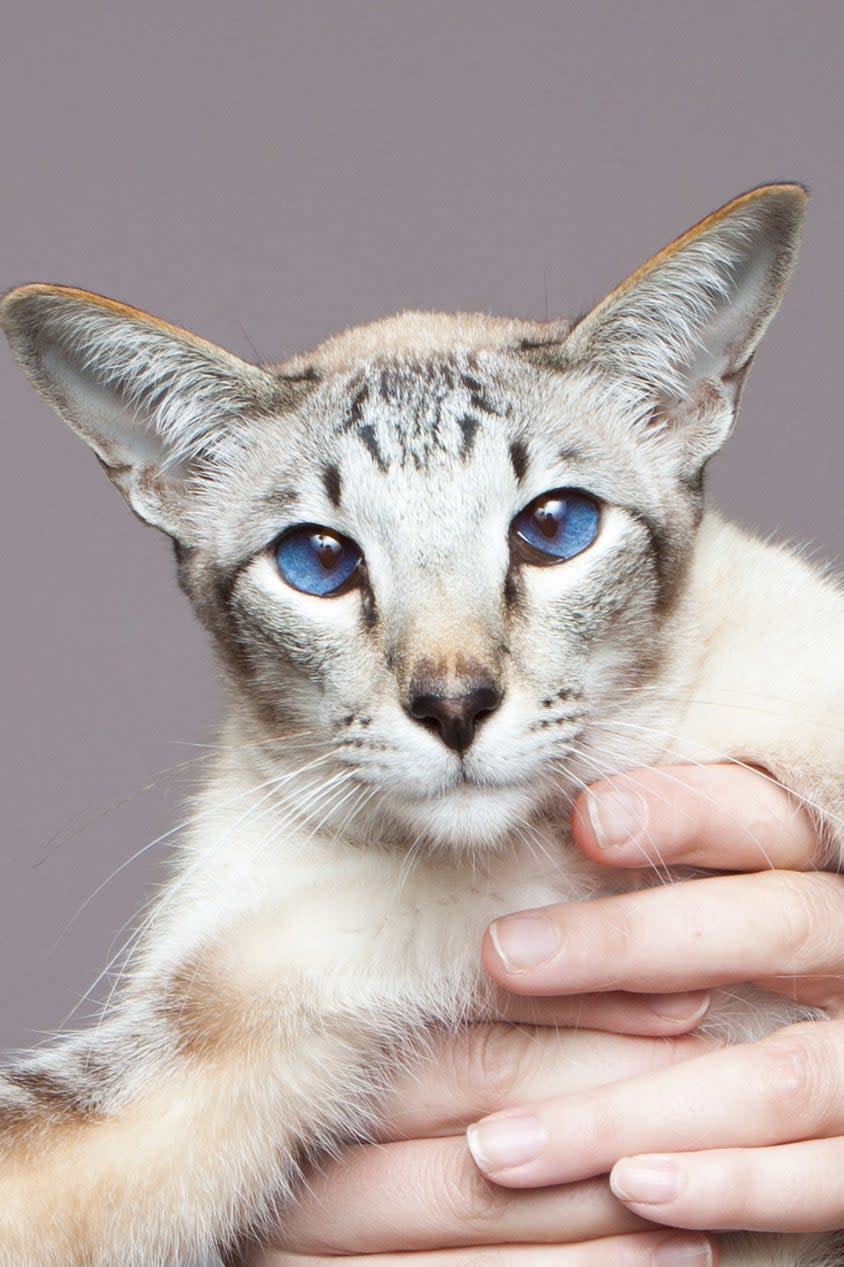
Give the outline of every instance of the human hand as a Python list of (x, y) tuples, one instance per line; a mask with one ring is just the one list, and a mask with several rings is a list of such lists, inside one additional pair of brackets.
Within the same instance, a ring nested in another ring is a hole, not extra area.
[[(565, 1262), (561, 1249), (579, 1264), (654, 1263), (657, 1250), (666, 1262), (692, 1263), (695, 1246), (701, 1264), (711, 1260), (702, 1240), (672, 1242), (664, 1233), (633, 1231), (648, 1225), (622, 1222), (603, 1178), (579, 1181), (560, 1188), (539, 1190), (488, 1186), (469, 1165), (460, 1133), (472, 1115), (550, 1100), (556, 1094), (605, 1101), (610, 1084), (640, 1079), (711, 1050), (716, 1045), (696, 1034), (668, 1043), (575, 1031), (559, 1032), (477, 1028), (439, 1048), (416, 1079), (397, 1088), (383, 1147), (353, 1149), (317, 1177), (290, 1218), (276, 1249), (254, 1250), (240, 1261), (252, 1267), (273, 1267), (340, 1255), (393, 1260), (403, 1251), (416, 1251), (416, 1259), (445, 1264), (459, 1248), (486, 1246), (484, 1254), (493, 1265), (509, 1239), (530, 1237), (516, 1255), (538, 1265), (553, 1250), (555, 1262)], [(792, 808), (780, 790), (732, 768), (653, 772), (638, 775), (652, 810), (647, 847), (667, 861), (723, 868), (758, 867), (761, 852), (765, 865), (808, 866), (818, 846), (810, 822)], [(605, 978), (595, 983), (603, 994), (563, 999), (529, 996), (522, 1018), (622, 1030), (639, 1035), (681, 1033), (702, 1011), (700, 995), (675, 997), (675, 1007), (686, 1019), (669, 1021), (667, 999), (608, 990)], [(590, 855), (607, 861), (580, 803), (574, 829), (579, 843)], [(635, 840), (608, 853), (612, 866), (642, 865), (642, 842)], [(489, 957), (489, 943), (484, 950), (494, 975), (511, 989), (525, 989), (531, 978), (515, 983)], [(513, 1016), (519, 1019), (519, 997), (513, 994)]]
[[(329, 1163), (314, 1177), (275, 1237), (275, 1248), (251, 1248), (240, 1260), (245, 1267), (286, 1267), (300, 1260), (315, 1265), (328, 1257), (396, 1259), (406, 1251), (437, 1264), (471, 1248), (492, 1263), (504, 1258), (539, 1264), (553, 1252), (555, 1261), (608, 1266), (678, 1262), (687, 1265), (713, 1261), (705, 1238), (677, 1239), (637, 1218), (612, 1197), (605, 1175), (558, 1188), (512, 1190), (487, 1183), (470, 1162), (464, 1139), (465, 1126), (479, 1115), (561, 1095), (597, 1095), (614, 1083), (651, 1073), (716, 1046), (701, 1036), (677, 1036), (696, 1025), (707, 1005), (703, 993), (672, 995), (608, 991), (602, 982), (601, 991), (571, 998), (511, 997), (511, 1018), (522, 1025), (477, 1026), (454, 1038), (441, 1037), (421, 1068), (398, 1083), (389, 1102), (380, 1145), (348, 1149), (340, 1163)], [(658, 1035), (674, 1036), (671, 1044)]]
[[(713, 1261), (705, 1238), (657, 1230), (624, 1208), (611, 1194), (605, 1176), (554, 1189), (512, 1191), (487, 1183), (471, 1161), (465, 1145), (465, 1127), (480, 1114), (573, 1091), (584, 1094), (689, 1057), (712, 1045), (699, 1036), (681, 1036), (698, 1021), (707, 1003), (700, 994), (649, 998), (607, 994), (591, 999), (512, 1000), (512, 1020), (519, 1022), (540, 1012), (544, 1026), (523, 1024), (476, 1025), (457, 1035), (437, 1035), (421, 1066), (401, 1078), (387, 1102), (381, 1143), (347, 1149), (339, 1162), (330, 1162), (309, 1180), (269, 1247), (244, 1249), (230, 1267), (328, 1267), (339, 1255), (348, 1265), (358, 1260), (367, 1267), (399, 1267), (409, 1250), (415, 1267), (449, 1267), (467, 1253), (492, 1267), (566, 1267), (704, 1267)], [(567, 1027), (585, 1023), (632, 1031), (634, 1036)], [(658, 1035), (673, 1035), (673, 1044)]]
[(814, 872), (820, 846), (811, 819), (767, 777), (735, 766), (641, 770), (595, 786), (579, 800), (573, 821), (576, 841), (588, 856), (616, 867), (687, 864), (721, 870), (775, 869), (695, 880), (581, 904), (565, 904), (498, 920), (485, 939), (483, 958), (492, 979), (521, 996), (538, 997), (588, 991), (681, 991), (751, 981), (789, 999), (823, 1009), (830, 1022), (791, 1025), (756, 1043), (696, 1054), (692, 1059), (588, 1090), (579, 1089), (486, 1118), (470, 1129), (470, 1145), (484, 1175), (514, 1190), (580, 1182), (610, 1170), (612, 1190), (629, 1209), (660, 1223), (684, 1228), (737, 1228), (789, 1232), (836, 1229), (844, 1225), (844, 1198), (839, 1179), (844, 1163), (844, 877)]

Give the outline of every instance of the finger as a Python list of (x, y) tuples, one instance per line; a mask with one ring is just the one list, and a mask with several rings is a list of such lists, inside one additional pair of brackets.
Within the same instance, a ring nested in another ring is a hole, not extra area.
[(773, 871), (744, 876), (723, 876), (684, 882), (581, 903), (564, 903), (498, 919), (487, 932), (482, 952), (485, 969), (497, 982), (515, 993), (531, 995), (571, 994), (605, 990), (682, 991), (749, 980), (805, 1002), (835, 1010), (841, 1005), (844, 987), (844, 879), (836, 874)]
[(321, 1254), (354, 1253), (368, 1254), (401, 1249), (419, 1251), (447, 1247), (506, 1244), (523, 1241), (539, 1244), (575, 1242), (632, 1231), (643, 1227), (645, 1222), (614, 1198), (604, 1177), (560, 1188), (509, 1190), (489, 1184), (475, 1167), (461, 1137), (396, 1143), (379, 1148), (357, 1147), (348, 1151), (341, 1166), (330, 1166), (324, 1173), (309, 1176), (308, 1189), (284, 1218), (283, 1229), (274, 1240), (278, 1247)]
[[(718, 1261), (717, 1247), (712, 1238), (686, 1233), (660, 1231), (600, 1239), (579, 1245), (526, 1245), (475, 1247), (471, 1250), (471, 1267), (715, 1267)], [(249, 1256), (237, 1260), (237, 1267), (466, 1267), (467, 1253), (466, 1249), (448, 1249), (431, 1252), (415, 1253), (409, 1258), (405, 1252), (368, 1255), (363, 1259), (345, 1256), (313, 1256), (269, 1249), (258, 1249)]]
[(500, 1024), (470, 1026), (456, 1035), (433, 1035), (424, 1060), (399, 1076), (385, 1102), (380, 1138), (385, 1140), (429, 1138), (450, 1135), (462, 1136), (467, 1125), (483, 1115), (520, 1104), (548, 1099), (561, 1094), (590, 1091), (644, 1073), (663, 1069), (678, 1061), (689, 1059), (714, 1046), (713, 1040), (697, 1036), (681, 1037), (669, 1043), (659, 1038), (638, 1038), (576, 1030), (537, 1029)]
[(671, 1156), (642, 1156), (624, 1159), (615, 1166), (611, 1178), (614, 1193), (646, 1218), (685, 1228), (732, 1228), (789, 1233), (837, 1230), (844, 1225), (844, 1194), (840, 1180), (844, 1167), (844, 1139), (811, 1140), (769, 1148), (718, 1150)]
[(808, 812), (770, 776), (744, 767), (731, 765), (683, 766), (640, 769), (595, 784), (578, 798), (573, 817), (573, 832), (576, 843), (591, 858), (612, 866), (634, 867), (688, 864), (715, 870), (746, 871), (773, 868), (796, 870), (819, 865), (822, 853), (817, 831)]
[[(472, 1249), (472, 1267), (715, 1267), (718, 1261), (717, 1247), (712, 1238), (662, 1231), (596, 1240), (582, 1245), (534, 1246), (503, 1246)], [(409, 1259), (404, 1252), (372, 1255), (362, 1260), (351, 1257), (308, 1256), (284, 1251), (258, 1250), (251, 1256), (238, 1260), (238, 1267), (466, 1267), (466, 1249), (456, 1249), (414, 1254)]]
[(469, 1145), (482, 1172), (497, 1183), (512, 1186), (569, 1183), (609, 1170), (619, 1156), (719, 1148), (754, 1148), (844, 1134), (844, 1022), (812, 1023), (790, 1026), (758, 1043), (707, 1053), (683, 1064), (574, 1096), (569, 1095), (489, 1116), (468, 1130)]
[(710, 997), (707, 990), (672, 994), (643, 995), (626, 992), (614, 992), (568, 997), (564, 996), (528, 997), (505, 993), (497, 1012), (502, 1020), (539, 1026), (556, 1026), (642, 1036), (671, 1036), (692, 1030), (701, 1022), (708, 1008)]

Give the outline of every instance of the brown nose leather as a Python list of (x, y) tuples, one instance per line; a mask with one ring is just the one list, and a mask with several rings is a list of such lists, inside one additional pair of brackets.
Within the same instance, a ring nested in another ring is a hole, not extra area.
[(452, 750), (462, 752), (468, 749), (473, 739), (478, 720), (495, 710), (501, 701), (501, 693), (492, 684), (485, 684), (467, 693), (457, 696), (442, 696), (433, 694), (417, 695), (412, 699), (408, 710), (415, 719), (438, 730), (443, 742)]

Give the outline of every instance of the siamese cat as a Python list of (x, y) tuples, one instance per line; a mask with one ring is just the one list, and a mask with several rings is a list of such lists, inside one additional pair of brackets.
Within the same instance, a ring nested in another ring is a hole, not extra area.
[[(230, 1245), (280, 1215), (305, 1163), (374, 1131), (385, 1087), (432, 1031), (495, 1016), (496, 994), (482, 979), (478, 950), (487, 923), (506, 912), (657, 882), (589, 863), (565, 836), (573, 797), (596, 778), (648, 763), (734, 759), (764, 768), (810, 807), (833, 869), (844, 847), (844, 596), (832, 579), (795, 554), (744, 534), (703, 505), (703, 468), (731, 431), (746, 373), (793, 270), (806, 196), (800, 185), (775, 184), (743, 194), (670, 244), (576, 323), (410, 312), (348, 331), (279, 366), (257, 366), (123, 303), (62, 285), (26, 284), (4, 297), (1, 320), (15, 355), (35, 387), (92, 449), (135, 513), (174, 539), (180, 584), (212, 638), (229, 690), (220, 753), (179, 842), (179, 862), (157, 904), (139, 926), (121, 985), (99, 1024), (11, 1064), (0, 1080), (0, 1266), (14, 1267), (168, 1267)], [(841, 1267), (844, 1249), (837, 1235), (777, 1236), (739, 1233), (724, 1239), (723, 1267)], [(809, 1013), (749, 988), (741, 1005), (716, 997), (709, 1020), (734, 1042), (755, 1038)]]

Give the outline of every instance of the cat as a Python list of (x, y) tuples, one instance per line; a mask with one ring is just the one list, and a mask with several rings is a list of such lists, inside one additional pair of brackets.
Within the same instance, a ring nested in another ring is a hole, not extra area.
[[(482, 982), (478, 952), (485, 925), (506, 912), (644, 883), (593, 865), (573, 849), (565, 827), (576, 792), (602, 775), (659, 761), (735, 759), (763, 768), (804, 799), (835, 868), (844, 847), (843, 591), (798, 554), (754, 539), (703, 507), (703, 468), (730, 432), (746, 373), (793, 269), (806, 197), (801, 185), (773, 184), (740, 195), (661, 251), (577, 323), (411, 312), (350, 330), (277, 367), (252, 366), (193, 335), (116, 301), (66, 286), (33, 284), (9, 292), (1, 316), (12, 349), (34, 386), (87, 442), (136, 514), (174, 539), (180, 584), (212, 637), (231, 700), (220, 749), (181, 841), (179, 865), (139, 932), (120, 989), (98, 1025), (12, 1063), (0, 1081), (0, 1264), (4, 1267), (144, 1267), (182, 1262), (262, 1228), (294, 1187), (304, 1163), (374, 1129), (384, 1088), (432, 1030), (495, 1016), (496, 993)], [(723, 1267), (830, 1267), (844, 1258), (837, 1235), (785, 1237), (740, 1233), (724, 1240)], [(716, 996), (710, 1021), (733, 1041), (749, 1040), (808, 1013), (750, 989), (743, 1005)]]

